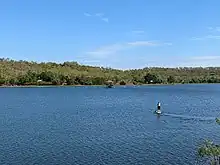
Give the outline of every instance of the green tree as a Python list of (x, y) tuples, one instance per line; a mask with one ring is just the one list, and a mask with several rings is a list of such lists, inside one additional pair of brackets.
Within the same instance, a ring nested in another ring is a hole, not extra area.
[[(219, 165), (220, 163), (220, 145), (217, 145), (212, 142), (213, 141), (207, 140), (206, 140), (198, 150), (198, 153), (200, 157), (208, 159), (210, 161), (211, 165)], [(216, 118), (216, 123), (219, 124), (220, 124), (220, 119), (218, 118)]]
[(147, 73), (144, 77), (144, 79), (145, 83), (150, 84), (157, 83), (158, 81), (157, 76), (153, 74), (149, 73)]
[(17, 85), (18, 83), (17, 79), (13, 79), (13, 78), (9, 80), (9, 84), (12, 85)]
[(175, 77), (174, 76), (170, 76), (167, 78), (167, 82), (170, 83), (175, 83)]
[(122, 80), (121, 82), (120, 80), (120, 85), (126, 85), (126, 82)]
[(26, 81), (31, 84), (36, 84), (38, 76), (38, 74), (29, 70), (24, 76), (26, 77)]
[(20, 75), (19, 77), (18, 75), (17, 84), (18, 85), (25, 85), (28, 81), (27, 77), (24, 75)]
[(61, 82), (59, 78), (58, 77), (54, 77), (52, 81), (52, 85), (61, 85)]
[(65, 83), (66, 81), (67, 85), (73, 85), (74, 83), (74, 78), (69, 76), (66, 76), (65, 79)]
[(96, 77), (92, 78), (92, 84), (97, 85), (103, 85), (105, 82), (106, 81), (104, 77)]
[(74, 84), (78, 85), (82, 84), (82, 81), (80, 77), (79, 76), (76, 76), (75, 80), (74, 78)]
[(47, 72), (41, 72), (39, 76), (40, 79), (46, 82), (52, 82), (54, 78), (54, 74), (50, 71), (45, 71)]
[(5, 84), (5, 78), (4, 80), (1, 76), (0, 78), (0, 86)]
[(202, 146), (200, 147), (198, 151), (199, 155), (199, 156), (204, 157), (210, 160), (210, 163), (214, 165), (219, 165), (220, 158), (219, 160), (220, 154), (220, 146), (213, 143), (212, 141), (206, 140)]

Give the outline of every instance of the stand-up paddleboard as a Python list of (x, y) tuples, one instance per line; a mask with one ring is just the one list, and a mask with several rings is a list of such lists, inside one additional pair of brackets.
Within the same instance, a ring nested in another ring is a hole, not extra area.
[(161, 110), (156, 110), (155, 113), (157, 114), (161, 114), (162, 113)]

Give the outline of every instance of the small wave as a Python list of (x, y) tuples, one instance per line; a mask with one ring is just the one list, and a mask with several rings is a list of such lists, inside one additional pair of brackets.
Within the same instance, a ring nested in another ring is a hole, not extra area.
[(174, 114), (166, 113), (161, 114), (164, 116), (168, 116), (177, 118), (186, 119), (191, 120), (189, 119), (193, 120), (208, 121), (215, 120), (215, 117), (208, 117), (196, 116), (182, 115)]

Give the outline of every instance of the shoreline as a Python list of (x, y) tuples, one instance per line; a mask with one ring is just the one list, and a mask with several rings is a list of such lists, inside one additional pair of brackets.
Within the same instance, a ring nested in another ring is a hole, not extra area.
[[(34, 88), (39, 87), (37, 88), (52, 87), (106, 87), (106, 85), (13, 85), (15, 86), (11, 85), (3, 85), (1, 86), (0, 87), (1, 88), (26, 88), (24, 87), (29, 88)], [(122, 86), (120, 87), (127, 86), (167, 86), (184, 85), (209, 85), (220, 84), (220, 83), (187, 83), (183, 84), (179, 83), (174, 83), (176, 84), (145, 84), (135, 85), (131, 84), (123, 85), (117, 84), (113, 86), (119, 87)]]

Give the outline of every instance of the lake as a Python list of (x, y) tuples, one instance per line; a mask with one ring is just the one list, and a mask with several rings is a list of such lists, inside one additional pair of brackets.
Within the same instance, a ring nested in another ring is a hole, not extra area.
[[(83, 165), (87, 164), (92, 165), (101, 164), (122, 165), (127, 164), (174, 165), (178, 164), (185, 165), (191, 165), (195, 164), (197, 157), (197, 149), (204, 139), (210, 139), (217, 143), (220, 143), (220, 126), (215, 123), (215, 117), (220, 116), (220, 85), (184, 85), (117, 87), (110, 89), (102, 87), (54, 87), (16, 88), (0, 88), (0, 165), (18, 165), (28, 164), (51, 165), (60, 164), (64, 165), (77, 164)], [(163, 114), (157, 117), (153, 112), (156, 108), (157, 101), (160, 101)]]

